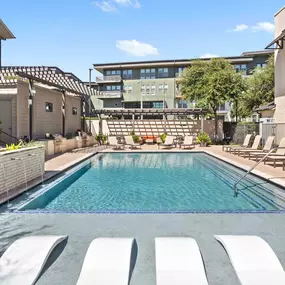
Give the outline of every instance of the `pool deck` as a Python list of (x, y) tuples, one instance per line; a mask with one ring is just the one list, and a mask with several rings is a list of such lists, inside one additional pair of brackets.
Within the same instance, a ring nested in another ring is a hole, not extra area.
[[(273, 249), (285, 268), (285, 250), (284, 243), (285, 231), (284, 214), (277, 213), (245, 214), (127, 214), (62, 214), (22, 213), (7, 213), (0, 215), (0, 226), (1, 230), (0, 243), (0, 255), (13, 241), (24, 236), (37, 235), (68, 235), (68, 242), (58, 247), (49, 260), (44, 272), (36, 284), (41, 285), (52, 284), (57, 285), (75, 285), (77, 281), (87, 248), (93, 239), (99, 237), (132, 237), (136, 239), (138, 251), (130, 285), (155, 285), (155, 253), (154, 238), (163, 236), (178, 237), (192, 237), (196, 239), (204, 259), (209, 285), (236, 285), (240, 284), (231, 265), (229, 259), (221, 245), (214, 239), (213, 234), (222, 234), (257, 235), (265, 239)], [(68, 153), (54, 158), (46, 162), (46, 171), (54, 174), (64, 170), (93, 154), (91, 150), (90, 153)], [(221, 146), (214, 146), (207, 148), (196, 147), (194, 151), (205, 151), (228, 162), (246, 169), (250, 168), (255, 162), (223, 152)], [(256, 169), (256, 173), (279, 183), (285, 183), (285, 174), (280, 167), (275, 168), (261, 164)], [(143, 151), (157, 151), (157, 146), (143, 146)], [(102, 152), (113, 151), (108, 148)], [(171, 149), (178, 152), (180, 149)]]

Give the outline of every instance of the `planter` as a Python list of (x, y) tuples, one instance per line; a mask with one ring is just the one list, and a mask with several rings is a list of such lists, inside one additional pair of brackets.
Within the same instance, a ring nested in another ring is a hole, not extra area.
[(45, 153), (45, 149), (44, 146), (34, 147), (18, 149), (19, 150), (0, 152), (0, 203), (1, 203), (27, 190), (25, 186), (27, 182), (28, 183), (33, 180), (41, 177), (44, 173)]
[(202, 147), (206, 147), (207, 145), (207, 143), (205, 142), (201, 142), (200, 145)]

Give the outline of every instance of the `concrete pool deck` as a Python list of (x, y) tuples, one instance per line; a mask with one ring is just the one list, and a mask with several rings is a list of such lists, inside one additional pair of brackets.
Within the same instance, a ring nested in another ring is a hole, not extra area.
[(93, 214), (22, 214), (5, 214), (0, 217), (1, 236), (0, 241), (0, 252), (4, 251), (11, 243), (20, 237), (34, 235), (69, 235), (68, 241), (64, 248), (61, 245), (49, 260), (49, 266), (36, 284), (41, 285), (51, 284), (56, 285), (69, 285), (76, 284), (88, 246), (93, 239), (99, 237), (134, 237), (137, 243), (138, 251), (130, 285), (155, 285), (155, 251), (154, 238), (163, 236), (178, 237), (191, 237), (195, 238), (200, 248), (205, 264), (209, 285), (236, 285), (240, 284), (232, 267), (229, 259), (221, 245), (214, 239), (213, 234), (258, 235), (266, 240), (275, 252), (284, 268), (285, 266), (285, 250), (284, 243), (285, 233), (284, 214), (150, 214), (111, 214), (107, 215)]

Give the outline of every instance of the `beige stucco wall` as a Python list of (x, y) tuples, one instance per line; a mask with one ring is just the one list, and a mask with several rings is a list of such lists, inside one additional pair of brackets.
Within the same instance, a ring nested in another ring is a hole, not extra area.
[[(284, 81), (285, 75), (285, 47), (282, 49), (277, 49), (275, 52), (275, 96), (276, 110), (274, 115), (274, 119), (276, 123), (280, 122), (284, 123), (285, 121), (285, 79)], [(285, 28), (285, 7), (283, 7), (275, 16), (275, 38), (277, 38)]]
[(29, 136), (29, 109), (28, 102), (29, 92), (28, 83), (18, 80), (17, 89), (17, 138), (21, 138), (25, 136)]
[[(52, 90), (38, 86), (35, 86), (36, 93), (33, 104), (33, 138), (44, 138), (46, 133), (58, 134), (62, 134), (62, 93), (57, 91)], [(46, 101), (53, 104), (53, 112), (47, 112), (45, 108)]]
[[(65, 117), (65, 134), (70, 133), (74, 134), (77, 129), (81, 129), (81, 101), (79, 97), (69, 96), (67, 94), (66, 98)], [(77, 108), (77, 115), (73, 115), (72, 112), (72, 108), (75, 107)]]

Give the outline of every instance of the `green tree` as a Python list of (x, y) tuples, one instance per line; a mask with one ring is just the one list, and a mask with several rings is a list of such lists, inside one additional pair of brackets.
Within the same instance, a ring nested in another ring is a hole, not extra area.
[(219, 106), (227, 101), (233, 100), (239, 96), (244, 89), (244, 81), (242, 76), (240, 73), (236, 73), (229, 61), (225, 59), (218, 58), (208, 61), (198, 60), (193, 62), (189, 68), (184, 71), (180, 85), (180, 88), (184, 98), (197, 102), (197, 106), (208, 109), (210, 114), (214, 115), (215, 121), (215, 135), (217, 136), (218, 123), (217, 116), (217, 111)]
[(270, 102), (274, 101), (274, 56), (272, 55), (268, 60), (265, 68), (261, 68), (259, 67), (254, 70), (252, 75), (248, 76), (246, 80), (246, 92), (243, 93), (238, 103), (238, 114), (243, 117), (251, 115), (253, 111), (253, 109)]

